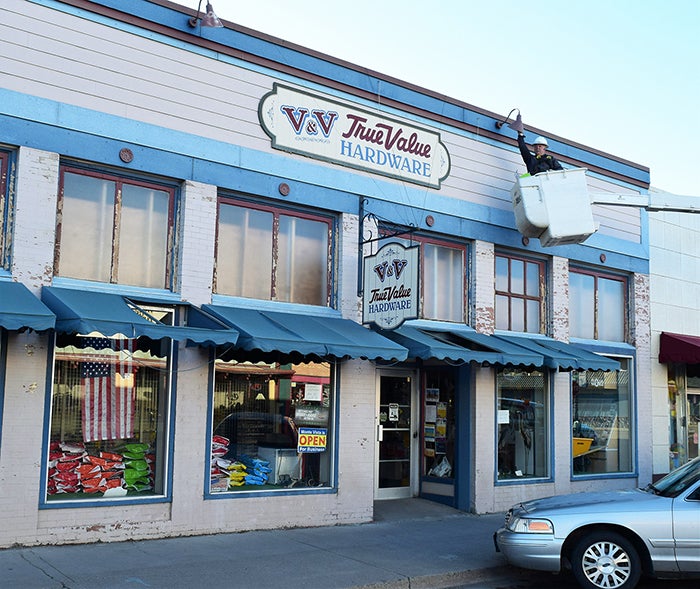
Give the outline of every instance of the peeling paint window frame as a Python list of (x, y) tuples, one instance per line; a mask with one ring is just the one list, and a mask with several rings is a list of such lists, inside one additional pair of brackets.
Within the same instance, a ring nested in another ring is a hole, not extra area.
[[(271, 204), (254, 202), (232, 195), (219, 195), (217, 206), (216, 239), (213, 284), (213, 292), (218, 294), (295, 303), (313, 304), (321, 306), (332, 307), (335, 301), (334, 281), (335, 267), (335, 237), (337, 230), (337, 220), (334, 216), (292, 207), (282, 207)], [(253, 294), (242, 292), (225, 292), (221, 284), (222, 253), (221, 248), (221, 210), (222, 206), (232, 206), (255, 214), (270, 215), (270, 226), (271, 260), (264, 262), (266, 268), (269, 263), (270, 270), (269, 278), (269, 292), (259, 290)], [(280, 218), (300, 219), (326, 225), (326, 253), (324, 267), (319, 266), (318, 270), (325, 275), (325, 282), (322, 277), (320, 285), (323, 291), (315, 301), (299, 300), (295, 293), (294, 283), (290, 284), (289, 297), (279, 292), (281, 283), (280, 258)]]
[[(504, 252), (496, 252), (494, 258), (494, 287), (495, 291), (494, 304), (495, 323), (496, 329), (528, 333), (544, 334), (546, 323), (546, 292), (545, 288), (546, 272), (546, 261)], [(513, 268), (515, 262), (523, 265), (522, 278), (522, 288), (514, 287), (515, 281)], [(503, 275), (506, 283), (504, 288), (499, 288), (499, 260), (506, 260), (507, 266)], [(537, 269), (536, 288), (531, 288), (532, 276), (528, 271), (528, 267)], [(515, 317), (517, 309), (522, 309), (521, 317)], [(537, 309), (537, 317), (532, 319), (533, 309)], [(504, 302), (508, 302), (504, 309)]]
[(11, 168), (10, 162), (11, 154), (5, 150), (0, 150), (0, 269), (9, 270), (11, 264), (12, 236), (12, 232), (14, 213), (14, 183), (8, 180), (8, 173)]
[[(419, 234), (412, 234), (409, 238), (393, 237), (388, 239), (402, 244), (407, 247), (419, 245), (420, 249), (420, 270), (419, 274), (420, 288), (420, 315), (422, 319), (460, 323), (467, 323), (468, 275), (467, 263), (468, 257), (467, 244)], [(445, 287), (444, 275), (442, 281), (438, 273), (440, 269), (439, 262), (432, 264), (436, 258), (425, 250), (434, 248), (433, 252), (446, 251), (455, 252), (461, 257), (460, 270), (461, 275), (454, 277), (454, 267), (450, 269), (451, 278), (449, 287), (443, 292), (450, 291), (448, 305), (443, 305), (446, 295), (441, 296), (439, 290)], [(391, 231), (387, 228), (380, 228), (380, 233), (387, 237)]]
[[(618, 342), (628, 342), (629, 323), (627, 313), (629, 306), (629, 277), (576, 267), (571, 267), (569, 275), (569, 313), (570, 337), (574, 338)], [(592, 282), (590, 296), (585, 292), (577, 288), (576, 284), (571, 280), (573, 275), (589, 278)], [(609, 302), (611, 297), (605, 295), (606, 289), (605, 284), (618, 286), (621, 293), (621, 298), (617, 305), (611, 306)], [(584, 333), (575, 326), (587, 324), (592, 325), (592, 330)], [(610, 334), (613, 324), (617, 324), (618, 336), (604, 337)], [(606, 332), (601, 329), (604, 323)], [(582, 316), (591, 314), (592, 316)]]
[[(109, 170), (85, 167), (72, 163), (65, 163), (60, 166), (60, 175), (56, 225), (56, 244), (54, 254), (54, 271), (57, 276), (62, 276), (61, 269), (61, 239), (63, 227), (64, 185), (65, 174), (70, 173), (89, 177), (114, 184), (112, 211), (110, 265), (108, 282), (114, 284), (124, 283), (119, 277), (119, 269), (120, 263), (119, 250), (122, 222), (122, 191), (124, 186), (132, 186), (149, 190), (153, 192), (163, 192), (168, 195), (167, 212), (167, 223), (165, 241), (163, 280), (162, 284), (132, 284), (132, 286), (139, 286), (173, 290), (175, 281), (176, 253), (177, 248), (175, 240), (178, 233), (177, 220), (177, 201), (178, 193), (176, 184), (135, 175), (122, 174)], [(85, 279), (100, 281), (99, 278), (91, 277)]]

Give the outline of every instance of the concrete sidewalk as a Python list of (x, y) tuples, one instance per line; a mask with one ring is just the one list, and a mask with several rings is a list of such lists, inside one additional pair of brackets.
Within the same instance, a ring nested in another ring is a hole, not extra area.
[(15, 589), (120, 589), (131, 588), (186, 589), (250, 588), (317, 589), (373, 588), (406, 589), (450, 587), (486, 579), (506, 564), (504, 558), (495, 552), (491, 535), (503, 520), (502, 514), (477, 516), (421, 499), (376, 502), (373, 523), (330, 527), (277, 530), (104, 544), (0, 549), (0, 586)]

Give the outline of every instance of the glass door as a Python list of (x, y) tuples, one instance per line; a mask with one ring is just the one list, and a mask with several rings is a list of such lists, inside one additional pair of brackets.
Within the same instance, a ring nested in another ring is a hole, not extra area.
[(418, 433), (414, 425), (418, 421), (414, 419), (415, 403), (414, 381), (412, 372), (379, 373), (377, 417), (376, 421), (377, 431), (377, 454), (375, 499), (409, 498), (417, 494), (417, 477), (413, 459)]

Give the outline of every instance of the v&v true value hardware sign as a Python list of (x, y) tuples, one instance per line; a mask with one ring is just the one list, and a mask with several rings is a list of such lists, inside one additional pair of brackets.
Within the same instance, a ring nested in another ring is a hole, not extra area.
[(406, 319), (418, 318), (418, 260), (419, 246), (406, 247), (397, 243), (388, 243), (375, 254), (364, 258), (363, 323), (374, 323), (383, 329), (397, 329)]
[(402, 120), (391, 118), (382, 113), (275, 83), (272, 90), (260, 100), (258, 113), (262, 127), (272, 140), (272, 147), (423, 185), (439, 188), (441, 181), (448, 176), (450, 168), (449, 154), (438, 133)]

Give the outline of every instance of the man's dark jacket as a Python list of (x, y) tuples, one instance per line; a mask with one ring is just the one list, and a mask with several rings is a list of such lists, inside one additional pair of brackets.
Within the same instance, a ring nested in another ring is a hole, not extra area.
[(525, 142), (524, 136), (518, 134), (518, 144), (523, 159), (527, 167), (528, 172), (532, 175), (551, 170), (561, 170), (563, 169), (560, 163), (552, 156), (548, 154), (541, 156), (534, 156), (529, 150)]

